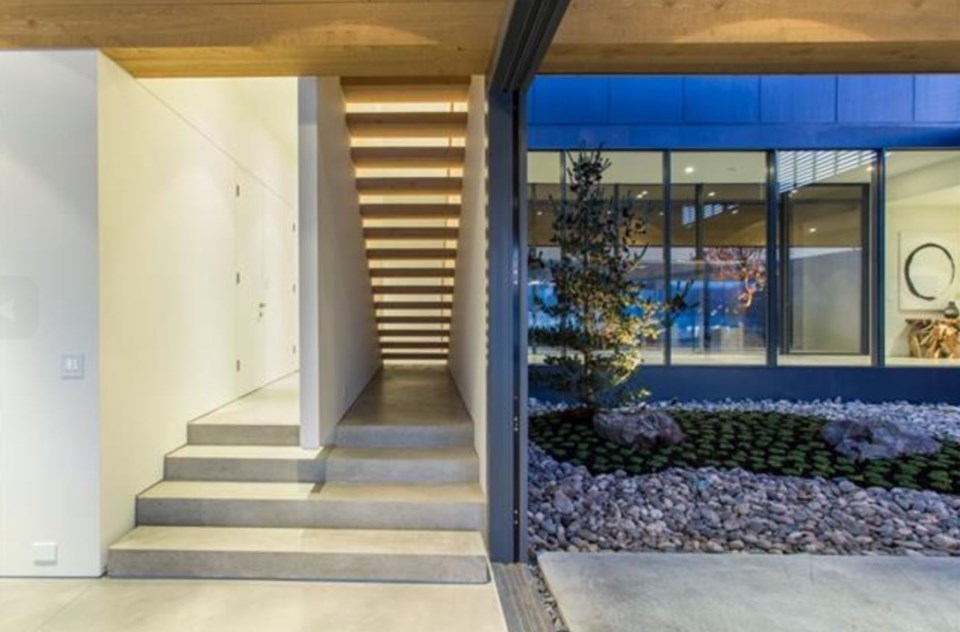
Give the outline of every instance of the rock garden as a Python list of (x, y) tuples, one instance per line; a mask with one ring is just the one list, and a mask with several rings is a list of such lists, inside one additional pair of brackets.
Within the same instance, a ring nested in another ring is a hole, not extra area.
[[(960, 408), (898, 404), (867, 406), (855, 403), (728, 402), (723, 404), (658, 404), (619, 415), (623, 419), (657, 417), (647, 435), (625, 432), (615, 435), (582, 411), (531, 402), (529, 527), (532, 551), (673, 551), (852, 554), (869, 553), (960, 555)], [(676, 429), (663, 422), (664, 417), (675, 420)]]

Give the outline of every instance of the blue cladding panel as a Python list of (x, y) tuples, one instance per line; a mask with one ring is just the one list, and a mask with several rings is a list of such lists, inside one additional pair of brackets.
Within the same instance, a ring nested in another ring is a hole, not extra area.
[(915, 99), (916, 117), (917, 122), (938, 123), (955, 123), (960, 122), (960, 75), (924, 75), (916, 77), (916, 95)]
[(882, 76), (840, 76), (838, 82), (838, 110), (840, 123), (912, 123), (914, 118), (913, 75), (884, 75)]
[(770, 76), (761, 78), (761, 118), (764, 123), (832, 123), (836, 121), (837, 95), (837, 76)]
[(710, 77), (695, 76), (684, 79), (684, 96), (685, 100), (684, 117), (686, 122), (699, 124), (710, 123), (754, 123), (759, 121), (760, 101), (759, 89), (760, 85), (759, 76), (737, 77), (726, 76)]
[(832, 149), (878, 147), (960, 147), (960, 75), (898, 75), (780, 76), (698, 76), (538, 77), (531, 92), (528, 139), (531, 149), (574, 148), (582, 143), (601, 144), (610, 149)]
[(614, 77), (610, 79), (610, 124), (679, 123), (683, 121), (684, 103), (684, 81), (682, 77)]
[(536, 79), (533, 118), (538, 124), (593, 124), (609, 122), (609, 77), (543, 77)]
[[(920, 368), (784, 367), (777, 368), (725, 366), (707, 367), (667, 367), (649, 366), (640, 370), (634, 379), (635, 386), (650, 389), (653, 400), (717, 400), (731, 398), (806, 400), (833, 398), (871, 402), (900, 401), (960, 404), (960, 370)], [(544, 399), (560, 399), (557, 395), (532, 378), (530, 395)], [(531, 372), (535, 375), (544, 373), (543, 367), (531, 367)]]

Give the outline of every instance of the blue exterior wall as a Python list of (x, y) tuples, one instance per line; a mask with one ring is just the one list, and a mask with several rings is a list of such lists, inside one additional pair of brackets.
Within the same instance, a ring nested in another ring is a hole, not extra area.
[[(640, 370), (631, 380), (637, 388), (644, 387), (652, 393), (651, 400), (712, 401), (727, 399), (822, 400), (828, 399), (857, 400), (873, 403), (899, 401), (960, 405), (960, 368), (784, 367), (732, 366), (649, 366)], [(529, 388), (531, 396), (548, 401), (560, 401), (568, 398), (546, 386), (547, 381), (536, 377), (549, 375), (549, 369), (538, 366), (530, 368), (533, 374)]]
[(584, 144), (615, 149), (774, 149), (910, 148), (960, 146), (960, 75), (869, 75), (739, 76), (541, 76), (536, 79), (528, 97), (528, 142), (530, 149), (566, 149)]
[[(566, 149), (601, 145), (607, 149), (708, 150), (943, 148), (960, 146), (960, 75), (818, 75), (806, 76), (538, 76), (530, 92), (528, 106), (528, 144), (531, 150)], [(876, 402), (898, 400), (960, 404), (960, 368), (653, 366), (642, 369), (635, 380), (653, 392), (655, 399), (696, 399), (753, 398), (792, 399), (844, 398)], [(552, 399), (550, 393), (532, 381), (531, 394)]]

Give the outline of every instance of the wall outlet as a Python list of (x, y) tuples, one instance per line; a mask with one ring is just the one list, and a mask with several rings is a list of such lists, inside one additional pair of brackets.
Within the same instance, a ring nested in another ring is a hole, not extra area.
[(58, 561), (58, 546), (56, 542), (35, 542), (32, 546), (34, 564), (37, 565), (49, 566), (56, 565)]
[(61, 379), (68, 380), (79, 380), (84, 379), (85, 374), (84, 367), (84, 354), (70, 354), (61, 356), (60, 368), (61, 370)]

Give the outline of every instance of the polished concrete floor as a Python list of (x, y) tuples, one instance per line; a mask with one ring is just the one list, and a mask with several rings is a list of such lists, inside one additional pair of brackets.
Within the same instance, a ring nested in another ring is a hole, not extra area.
[(299, 372), (276, 381), (206, 415), (192, 423), (236, 425), (244, 424), (259, 425), (300, 425), (300, 402), (299, 398), (300, 376)]
[(22, 580), (0, 579), (0, 631), (5, 632), (306, 632), (328, 631), (345, 632), (507, 632), (494, 584), (475, 585), (372, 584), (285, 582), (109, 580)]
[(960, 559), (888, 557), (858, 557), (666, 554), (556, 554), (541, 555), (541, 567), (570, 632), (620, 632), (628, 630), (663, 632), (960, 632)]
[(365, 389), (340, 423), (344, 425), (438, 425), (471, 423), (471, 419), (463, 404), (457, 389), (445, 366), (390, 366), (384, 368)]

